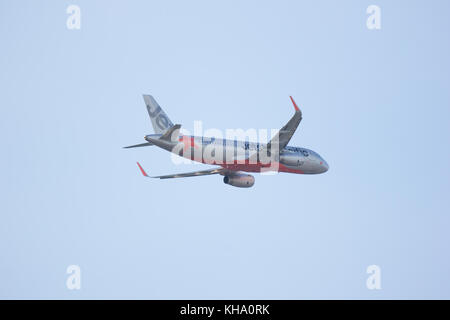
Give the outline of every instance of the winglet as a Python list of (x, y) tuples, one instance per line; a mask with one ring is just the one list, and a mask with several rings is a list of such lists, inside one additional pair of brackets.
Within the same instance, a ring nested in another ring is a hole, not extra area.
[(147, 173), (145, 171), (142, 167), (138, 161), (137, 164), (142, 174), (146, 177), (148, 177)]
[(293, 104), (296, 111), (300, 111), (300, 110), (297, 105), (293, 98), (292, 97), (291, 95), (290, 98)]

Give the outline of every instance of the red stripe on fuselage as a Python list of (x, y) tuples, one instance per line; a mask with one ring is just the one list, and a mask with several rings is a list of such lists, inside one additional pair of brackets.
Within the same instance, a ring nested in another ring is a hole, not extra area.
[(248, 159), (243, 163), (240, 161), (234, 161), (234, 163), (227, 164), (221, 163), (214, 163), (206, 162), (203, 158), (200, 162), (196, 158), (195, 161), (203, 163), (208, 164), (216, 164), (226, 169), (233, 171), (256, 172), (260, 172), (266, 169), (274, 168), (278, 167), (278, 170), (272, 170), (274, 171), (290, 173), (303, 174), (305, 173), (301, 170), (289, 168), (284, 165), (280, 163), (264, 164), (260, 162), (256, 163), (249, 163)]

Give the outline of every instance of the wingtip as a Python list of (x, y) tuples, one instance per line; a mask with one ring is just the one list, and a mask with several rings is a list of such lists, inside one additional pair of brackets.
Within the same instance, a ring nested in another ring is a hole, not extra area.
[(143, 176), (148, 177), (147, 173), (145, 171), (142, 167), (138, 161), (137, 164), (140, 170), (143, 175)]
[(290, 98), (293, 104), (296, 111), (300, 111), (299, 107), (297, 105), (292, 96), (290, 96)]

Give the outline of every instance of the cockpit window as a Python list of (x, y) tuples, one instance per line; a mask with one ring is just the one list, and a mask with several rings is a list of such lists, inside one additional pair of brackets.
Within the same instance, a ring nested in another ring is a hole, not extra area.
[(303, 156), (307, 157), (311, 154), (306, 150), (301, 148), (295, 147), (286, 147), (286, 151), (287, 150), (295, 152), (299, 152), (303, 154)]

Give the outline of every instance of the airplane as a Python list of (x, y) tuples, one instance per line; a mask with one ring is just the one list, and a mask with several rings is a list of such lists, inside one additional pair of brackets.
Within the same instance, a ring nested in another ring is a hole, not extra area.
[(215, 164), (219, 166), (211, 169), (192, 172), (155, 176), (149, 176), (138, 161), (137, 164), (144, 177), (164, 179), (191, 177), (219, 174), (223, 176), (223, 183), (236, 187), (247, 188), (254, 186), (255, 178), (248, 173), (261, 173), (271, 171), (300, 174), (320, 174), (328, 171), (329, 167), (327, 163), (319, 154), (312, 150), (300, 147), (288, 146), (290, 140), (302, 119), (302, 113), (292, 97), (290, 96), (295, 112), (291, 119), (277, 132), (267, 144), (210, 137), (180, 135), (181, 124), (174, 124), (151, 95), (143, 95), (155, 134), (144, 135), (145, 143), (128, 146), (123, 148), (133, 148), (151, 146), (156, 146), (191, 160), (207, 164)]

